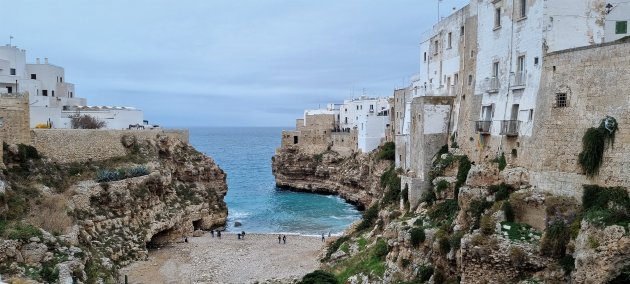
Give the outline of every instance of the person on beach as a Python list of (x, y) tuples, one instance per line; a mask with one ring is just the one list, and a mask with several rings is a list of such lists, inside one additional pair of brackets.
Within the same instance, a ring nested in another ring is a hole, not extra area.
[(278, 235), (278, 244), (282, 243), (281, 242), (281, 235)]
[(221, 231), (218, 231), (217, 229), (217, 236), (220, 240), (221, 236)]
[(241, 233), (237, 233), (237, 237), (240, 241), (241, 237)]
[(213, 238), (214, 238), (214, 230), (210, 230), (210, 232)]
[(245, 236), (245, 232), (243, 230), (241, 233), (242, 238), (243, 240)]
[(329, 239), (331, 236), (331, 232), (329, 230), (328, 237)]
[(283, 243), (286, 244), (286, 235), (284, 235), (282, 239), (283, 239)]
[(322, 242), (325, 242), (325, 236), (323, 232), (322, 235)]
[(188, 241), (187, 237), (185, 237), (184, 242), (187, 243), (188, 243)]

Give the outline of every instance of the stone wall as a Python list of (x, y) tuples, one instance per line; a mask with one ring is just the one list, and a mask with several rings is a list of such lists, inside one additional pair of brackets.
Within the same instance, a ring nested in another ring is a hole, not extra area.
[(24, 96), (10, 96), (5, 94), (0, 97), (0, 117), (2, 121), (2, 125), (0, 128), (0, 139), (5, 142), (11, 144), (21, 143), (26, 144), (30, 143), (30, 135), (29, 128), (30, 130), (29, 113), (29, 102), (28, 95)]
[[(543, 76), (536, 109), (536, 114), (533, 136), (526, 139), (520, 139), (520, 146), (515, 163), (531, 170), (530, 183), (554, 194), (581, 196), (582, 184), (597, 184), (603, 186), (628, 186), (630, 182), (630, 167), (628, 163), (630, 156), (630, 91), (627, 84), (630, 80), (630, 42), (621, 44), (609, 44), (548, 54), (543, 65)], [(600, 173), (592, 179), (586, 178), (578, 162), (578, 156), (582, 149), (582, 138), (588, 127), (598, 127), (602, 119), (610, 115), (617, 120), (619, 129), (613, 146), (606, 148)], [(555, 107), (556, 93), (568, 93), (568, 107)]]
[(357, 130), (352, 130), (349, 132), (333, 132), (335, 125), (335, 115), (331, 114), (316, 114), (312, 115), (306, 115), (304, 119), (296, 119), (296, 129), (282, 132), (281, 148), (292, 147), (296, 147), (303, 152), (311, 155), (320, 154), (325, 151), (331, 149), (338, 152), (344, 156), (357, 151)]
[(188, 142), (188, 130), (165, 130), (161, 129), (147, 130), (96, 130), (74, 129), (34, 129), (30, 131), (32, 140), (31, 143), (43, 156), (54, 159), (62, 163), (77, 161), (98, 160), (103, 160), (127, 154), (125, 148), (120, 141), (124, 135), (133, 135), (139, 140), (152, 139), (159, 135), (163, 135), (178, 139), (184, 142)]

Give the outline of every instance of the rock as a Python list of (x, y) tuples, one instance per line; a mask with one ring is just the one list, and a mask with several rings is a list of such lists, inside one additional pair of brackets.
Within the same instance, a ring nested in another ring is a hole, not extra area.
[(24, 245), (21, 250), (21, 254), (26, 264), (37, 264), (43, 260), (48, 249), (46, 245), (39, 243), (33, 243), (35, 242)]
[(476, 165), (472, 165), (467, 177), (466, 185), (470, 187), (486, 187), (492, 185), (497, 185), (501, 183), (501, 180), (498, 167), (496, 163), (481, 163)]
[(235, 222), (234, 223), (234, 227), (238, 227), (242, 226), (242, 223), (237, 221)]
[(515, 168), (507, 168), (500, 172), (500, 177), (503, 181), (505, 183), (510, 186), (514, 188), (519, 188), (522, 186), (529, 186), (529, 172), (527, 169), (520, 167)]
[(200, 237), (204, 235), (204, 231), (200, 230), (195, 230), (193, 233), (193, 237)]

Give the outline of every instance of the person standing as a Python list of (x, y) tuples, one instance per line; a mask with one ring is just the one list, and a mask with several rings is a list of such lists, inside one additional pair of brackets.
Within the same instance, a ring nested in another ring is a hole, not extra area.
[(323, 232), (322, 235), (322, 242), (325, 242), (325, 236)]
[(214, 230), (210, 230), (211, 235), (214, 239)]
[(278, 244), (282, 243), (281, 242), (281, 235), (278, 235)]
[(242, 238), (243, 240), (245, 236), (245, 232), (243, 230), (241, 233)]
[(284, 235), (282, 239), (283, 239), (283, 243), (286, 244), (286, 235)]
[(217, 236), (220, 240), (221, 236), (221, 231), (217, 230)]

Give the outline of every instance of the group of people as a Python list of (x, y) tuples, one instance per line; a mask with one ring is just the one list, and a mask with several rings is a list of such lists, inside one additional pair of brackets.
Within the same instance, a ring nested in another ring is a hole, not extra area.
[(280, 245), (281, 241), (282, 240), (285, 245), (286, 243), (286, 235), (283, 235), (281, 238), (281, 235), (278, 235), (278, 242)]
[[(218, 230), (216, 232), (217, 237), (220, 239), (221, 237), (221, 232), (222, 231)], [(210, 232), (213, 238), (215, 236), (215, 232), (214, 230), (210, 230)]]

